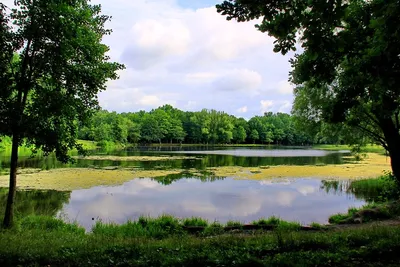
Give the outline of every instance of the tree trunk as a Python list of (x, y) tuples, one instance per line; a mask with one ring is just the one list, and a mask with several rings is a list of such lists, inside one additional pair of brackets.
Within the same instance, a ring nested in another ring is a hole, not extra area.
[(400, 184), (400, 148), (398, 148), (391, 152), (389, 152), (391, 160), (391, 165), (393, 174), (396, 178), (399, 184)]
[(396, 179), (400, 184), (400, 135), (398, 130), (391, 119), (382, 119), (384, 120), (380, 120), (381, 129), (382, 129), (387, 145), (388, 150), (390, 158), (391, 158), (391, 166), (393, 174), (396, 178)]
[(18, 156), (18, 152), (19, 136), (16, 134), (13, 135), (11, 157), (10, 170), (9, 191), (7, 201), (3, 225), (6, 228), (10, 228), (13, 226), (14, 212), (14, 203), (16, 192), (16, 180), (17, 170)]

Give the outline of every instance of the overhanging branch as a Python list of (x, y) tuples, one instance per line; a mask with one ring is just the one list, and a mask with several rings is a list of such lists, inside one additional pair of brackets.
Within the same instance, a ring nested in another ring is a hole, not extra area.
[(386, 142), (384, 138), (378, 134), (360, 125), (357, 125), (360, 129), (364, 131), (368, 134), (374, 139), (380, 143), (387, 151), (388, 149), (388, 147)]

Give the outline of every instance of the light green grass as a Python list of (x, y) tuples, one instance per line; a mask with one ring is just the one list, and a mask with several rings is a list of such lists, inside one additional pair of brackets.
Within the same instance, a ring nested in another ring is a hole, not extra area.
[[(327, 144), (325, 145), (314, 145), (313, 148), (315, 149), (319, 149), (335, 151), (346, 150), (352, 151), (352, 146), (346, 145), (337, 145)], [(374, 145), (368, 144), (370, 145), (362, 146), (361, 148), (361, 152), (364, 153), (374, 153), (385, 154), (385, 150), (382, 146)]]

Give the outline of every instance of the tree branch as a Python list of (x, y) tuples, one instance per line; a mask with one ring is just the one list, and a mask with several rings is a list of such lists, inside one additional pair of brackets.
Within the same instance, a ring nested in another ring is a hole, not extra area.
[(371, 120), (378, 126), (380, 125), (378, 120), (372, 116), (369, 112), (364, 110), (364, 111), (361, 112), (363, 113)]
[(377, 140), (387, 151), (388, 149), (388, 147), (384, 138), (378, 134), (360, 125), (355, 125), (358, 127), (362, 130), (366, 132), (368, 134), (373, 138)]

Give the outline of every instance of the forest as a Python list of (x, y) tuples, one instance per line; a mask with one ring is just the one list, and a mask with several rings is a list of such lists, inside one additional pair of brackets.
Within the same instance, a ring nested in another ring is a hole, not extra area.
[(79, 128), (78, 139), (96, 141), (101, 146), (109, 142), (124, 144), (172, 143), (199, 144), (259, 144), (292, 145), (331, 144), (341, 144), (349, 141), (349, 133), (343, 125), (334, 126), (326, 124), (305, 122), (299, 117), (283, 113), (268, 112), (261, 116), (255, 116), (249, 119), (239, 118), (221, 111), (203, 109), (195, 112), (179, 110), (170, 105), (165, 105), (147, 112), (143, 111), (123, 113), (110, 112), (106, 110), (100, 110), (93, 116), (89, 124)]

